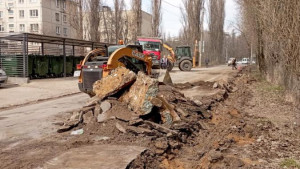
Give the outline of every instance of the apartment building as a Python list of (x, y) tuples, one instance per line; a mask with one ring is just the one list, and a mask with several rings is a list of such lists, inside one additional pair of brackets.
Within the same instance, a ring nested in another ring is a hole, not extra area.
[(0, 32), (19, 33), (17, 32), (24, 33), (22, 32), (30, 33), (34, 33), (52, 36), (64, 37), (69, 38), (77, 38), (77, 33), (75, 29), (71, 26), (69, 18), (74, 14), (71, 14), (70, 9), (76, 7), (76, 3), (70, 0), (0, 0)]

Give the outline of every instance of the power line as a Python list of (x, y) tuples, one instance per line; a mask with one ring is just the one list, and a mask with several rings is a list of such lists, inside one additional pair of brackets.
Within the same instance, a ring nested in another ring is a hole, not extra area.
[(161, 8), (162, 10), (172, 15), (174, 15), (180, 18), (182, 17), (177, 14), (173, 12), (171, 12), (165, 9), (166, 8)]
[(168, 2), (164, 0), (162, 0), (163, 2), (167, 4), (176, 8), (181, 9), (181, 7), (179, 7)]

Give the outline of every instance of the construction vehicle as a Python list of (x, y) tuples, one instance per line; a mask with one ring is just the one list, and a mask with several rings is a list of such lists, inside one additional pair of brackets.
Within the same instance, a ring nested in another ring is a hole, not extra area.
[(181, 71), (190, 71), (192, 69), (193, 65), (193, 58), (191, 53), (191, 49), (190, 46), (177, 46), (175, 50), (175, 57), (176, 59), (175, 66), (178, 66)]
[(78, 84), (80, 91), (88, 94), (92, 97), (94, 95), (93, 90), (93, 86), (94, 82), (103, 78), (109, 75), (110, 71), (120, 66), (123, 66), (136, 73), (141, 71), (148, 75), (151, 75), (152, 69), (152, 57), (149, 55), (144, 55), (142, 47), (139, 45), (118, 45), (114, 46), (110, 46), (105, 48), (97, 49), (91, 51), (86, 55), (84, 59), (81, 63), (77, 65), (77, 69), (81, 71)]
[(143, 47), (143, 54), (146, 55), (151, 55), (152, 57), (152, 63), (153, 63), (152, 67), (156, 69), (159, 68), (160, 68), (160, 63), (162, 48), (162, 40), (158, 38), (148, 37), (138, 37), (137, 42), (137, 43)]
[(168, 65), (167, 69), (170, 71), (172, 70), (174, 66), (178, 66), (181, 71), (190, 71), (192, 67), (192, 60), (191, 51), (189, 46), (184, 46), (176, 47), (175, 53), (172, 47), (166, 43), (163, 43), (162, 39), (150, 37), (138, 37), (137, 41), (139, 44), (143, 46), (143, 53), (148, 55), (152, 54), (153, 67), (155, 68), (160, 67), (160, 60), (162, 59), (161, 55), (162, 51), (162, 47), (168, 50), (170, 54), (170, 55), (167, 56), (168, 61)]
[(170, 71), (172, 70), (174, 66), (178, 66), (181, 71), (190, 71), (192, 68), (193, 67), (192, 62), (193, 59), (192, 58), (191, 51), (189, 46), (182, 46), (176, 47), (175, 52), (174, 52), (173, 48), (169, 45), (165, 43), (164, 42), (163, 47), (169, 51), (171, 55), (168, 55), (167, 58), (169, 62), (168, 65), (167, 69)]

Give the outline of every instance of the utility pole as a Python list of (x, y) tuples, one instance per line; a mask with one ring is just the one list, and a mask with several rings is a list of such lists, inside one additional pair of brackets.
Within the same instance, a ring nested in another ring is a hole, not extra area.
[(202, 65), (201, 66), (202, 62), (202, 53), (204, 46), (203, 40), (204, 32), (203, 30), (204, 26), (203, 28), (204, 18), (204, 9), (202, 6), (202, 10), (201, 23), (201, 34), (199, 44), (199, 59), (198, 66), (201, 67)]
[(194, 46), (194, 50), (193, 63), (193, 67), (196, 67), (196, 57), (198, 50), (198, 42), (196, 39)]

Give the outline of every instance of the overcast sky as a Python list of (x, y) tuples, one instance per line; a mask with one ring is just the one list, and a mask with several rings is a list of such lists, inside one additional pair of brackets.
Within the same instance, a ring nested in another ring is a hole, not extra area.
[[(180, 6), (183, 6), (182, 0), (162, 0), (162, 27), (164, 32), (169, 33), (173, 36), (177, 36), (179, 31), (182, 27), (181, 22), (181, 15)], [(235, 0), (226, 0), (225, 10), (226, 16), (225, 21), (225, 25), (224, 30), (227, 32), (231, 32), (233, 28), (231, 25), (235, 24), (237, 19), (238, 10), (236, 5)], [(151, 14), (151, 0), (142, 0), (142, 9), (147, 12)], [(126, 6), (128, 10), (130, 7), (131, 0), (125, 0)], [(113, 6), (112, 1), (110, 0), (103, 1), (109, 5), (109, 6)], [(205, 19), (205, 29), (207, 29), (208, 16), (206, 14)]]

